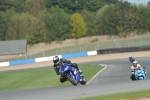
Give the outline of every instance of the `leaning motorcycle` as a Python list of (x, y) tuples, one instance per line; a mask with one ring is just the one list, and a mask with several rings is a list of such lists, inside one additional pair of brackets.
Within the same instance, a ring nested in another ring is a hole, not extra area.
[(85, 85), (86, 83), (86, 81), (83, 74), (80, 74), (78, 70), (70, 65), (66, 63), (62, 63), (59, 69), (60, 74), (73, 84), (75, 87), (79, 82), (81, 85)]
[(135, 58), (131, 57), (133, 58), (129, 58), (130, 62), (131, 62), (135, 61)]
[(140, 68), (139, 68), (135, 70), (134, 73), (136, 80), (146, 80), (146, 75), (144, 70)]

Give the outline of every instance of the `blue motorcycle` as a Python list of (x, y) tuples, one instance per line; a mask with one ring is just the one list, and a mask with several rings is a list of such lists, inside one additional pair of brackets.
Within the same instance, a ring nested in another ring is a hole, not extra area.
[(146, 75), (144, 70), (140, 68), (139, 68), (135, 70), (134, 73), (136, 80), (146, 80)]
[(135, 60), (135, 58), (131, 57), (129, 57), (130, 62), (136, 61)]
[(75, 87), (79, 82), (81, 85), (85, 85), (86, 83), (86, 81), (83, 74), (81, 75), (77, 69), (66, 63), (62, 63), (59, 69), (59, 71), (60, 75), (61, 75), (71, 82)]

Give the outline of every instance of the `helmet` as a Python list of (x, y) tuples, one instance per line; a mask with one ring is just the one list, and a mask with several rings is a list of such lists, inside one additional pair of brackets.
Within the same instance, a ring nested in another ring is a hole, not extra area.
[(58, 63), (59, 59), (59, 57), (58, 56), (54, 56), (53, 58), (53, 62), (56, 63)]
[(137, 61), (133, 61), (133, 66), (136, 66), (138, 62)]
[(133, 57), (131, 55), (128, 57)]
[(133, 61), (133, 64), (137, 64), (138, 62), (137, 61)]

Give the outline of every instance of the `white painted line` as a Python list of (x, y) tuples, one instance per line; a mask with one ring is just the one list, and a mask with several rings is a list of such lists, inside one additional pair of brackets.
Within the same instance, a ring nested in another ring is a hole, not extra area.
[(104, 64), (98, 64), (104, 66), (106, 66), (101, 70), (94, 76), (85, 84), (88, 84), (99, 74), (105, 69), (108, 67)]

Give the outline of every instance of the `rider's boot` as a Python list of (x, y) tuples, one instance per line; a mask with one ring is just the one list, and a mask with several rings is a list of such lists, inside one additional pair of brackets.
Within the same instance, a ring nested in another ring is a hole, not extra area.
[(79, 69), (79, 73), (82, 74), (83, 73), (82, 70)]
[(145, 76), (147, 74), (145, 70), (144, 73), (145, 71)]
[(143, 67), (143, 69), (145, 73), (145, 76), (147, 74), (145, 70), (145, 67)]

